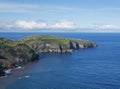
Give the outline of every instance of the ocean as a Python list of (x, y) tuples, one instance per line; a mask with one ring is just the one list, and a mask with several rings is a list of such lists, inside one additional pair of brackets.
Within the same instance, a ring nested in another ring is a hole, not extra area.
[[(95, 48), (81, 49), (72, 53), (58, 54), (46, 54), (40, 55), (39, 60), (39, 61), (32, 63), (28, 66), (23, 69), (17, 70), (17, 73), (15, 70), (15, 73), (5, 78), (0, 79), (0, 86), (1, 86), (5, 89), (120, 89), (120, 33), (0, 33), (0, 37), (3, 37), (15, 40), (23, 37), (38, 34), (42, 34), (60, 36), (68, 38), (73, 38), (89, 40), (97, 43), (99, 47)], [(9, 84), (4, 82), (9, 81)]]

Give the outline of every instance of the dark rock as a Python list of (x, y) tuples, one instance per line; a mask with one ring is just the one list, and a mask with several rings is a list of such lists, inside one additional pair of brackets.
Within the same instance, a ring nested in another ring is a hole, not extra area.
[(0, 77), (5, 76), (5, 72), (1, 67), (0, 72)]

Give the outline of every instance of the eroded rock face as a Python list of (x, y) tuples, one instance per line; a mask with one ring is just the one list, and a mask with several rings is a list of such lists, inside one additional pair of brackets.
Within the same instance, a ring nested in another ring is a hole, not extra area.
[(70, 49), (74, 49), (75, 50), (83, 48), (90, 48), (97, 47), (96, 43), (83, 44), (77, 43), (79, 42), (72, 41), (70, 40), (69, 46), (70, 44)]
[(72, 51), (77, 50), (83, 48), (90, 48), (97, 47), (96, 43), (85, 44), (81, 44), (75, 41), (71, 41), (71, 39), (65, 48), (63, 45), (52, 46), (52, 44), (34, 44), (33, 48), (38, 52), (36, 53), (61, 53), (74, 52)]
[(70, 40), (69, 45), (71, 50), (72, 49), (77, 49), (78, 47), (77, 43)]

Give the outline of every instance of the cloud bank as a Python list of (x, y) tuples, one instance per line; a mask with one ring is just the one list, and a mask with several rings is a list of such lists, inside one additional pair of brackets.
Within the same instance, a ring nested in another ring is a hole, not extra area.
[(87, 26), (83, 26), (79, 24), (77, 24), (71, 21), (67, 20), (61, 20), (57, 22), (52, 24), (47, 24), (49, 23), (39, 20), (28, 20), (30, 21), (24, 20), (12, 20), (10, 21), (0, 21), (0, 32), (7, 32), (5, 31), (10, 32), (10, 31), (12, 32), (16, 32), (16, 31), (20, 32), (24, 32), (28, 31), (28, 32), (30, 31), (35, 32), (39, 31), (37, 32), (71, 32), (69, 31), (74, 32), (120, 32), (120, 27), (118, 26), (108, 24), (92, 25)]
[(76, 24), (70, 21), (66, 20), (61, 20), (53, 24), (47, 24), (47, 22), (36, 20), (29, 21), (25, 20), (18, 20), (14, 21), (1, 21), (0, 23), (0, 27), (3, 28), (11, 28), (26, 29), (40, 29), (44, 28), (51, 29), (49, 28), (58, 29), (74, 29), (78, 27)]

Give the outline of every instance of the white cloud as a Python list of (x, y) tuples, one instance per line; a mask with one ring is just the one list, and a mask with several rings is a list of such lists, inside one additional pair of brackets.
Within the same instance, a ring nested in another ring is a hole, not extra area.
[(105, 24), (101, 25), (97, 25), (96, 27), (100, 29), (119, 29), (119, 27), (114, 25), (108, 24)]
[(91, 28), (98, 29), (119, 29), (120, 27), (116, 25), (108, 24), (96, 24), (98, 25), (90, 24), (92, 25), (84, 26), (79, 27), (82, 28), (90, 28), (93, 29)]
[(30, 21), (22, 20), (18, 20), (16, 21), (4, 21), (2, 22), (1, 20), (0, 25), (0, 27), (5, 28), (11, 28), (26, 29), (39, 29), (43, 28), (56, 29), (73, 29), (77, 28), (77, 25), (74, 23), (70, 21), (66, 20), (60, 20), (60, 21), (53, 24), (49, 24), (49, 26), (46, 22), (35, 20)]
[(62, 29), (60, 28), (69, 29), (73, 29), (77, 28), (77, 25), (73, 22), (66, 20), (62, 20), (50, 26), (53, 28)]
[(8, 31), (47, 31), (51, 32), (49, 31), (53, 32), (51, 31), (60, 32), (74, 31), (77, 32), (120, 32), (120, 26), (117, 26), (109, 24), (92, 25), (86, 26), (82, 26), (79, 24), (75, 24), (74, 22), (66, 20), (61, 20), (55, 23), (51, 24), (49, 24), (46, 22), (38, 20), (33, 20), (29, 21), (25, 20), (15, 20), (17, 21), (11, 20), (13, 21), (0, 21), (0, 31), (5, 31), (3, 30)]
[(44, 22), (31, 21), (19, 20), (21, 21), (16, 21), (15, 25), (17, 28), (26, 29), (34, 29), (47, 28), (48, 27), (46, 23)]

